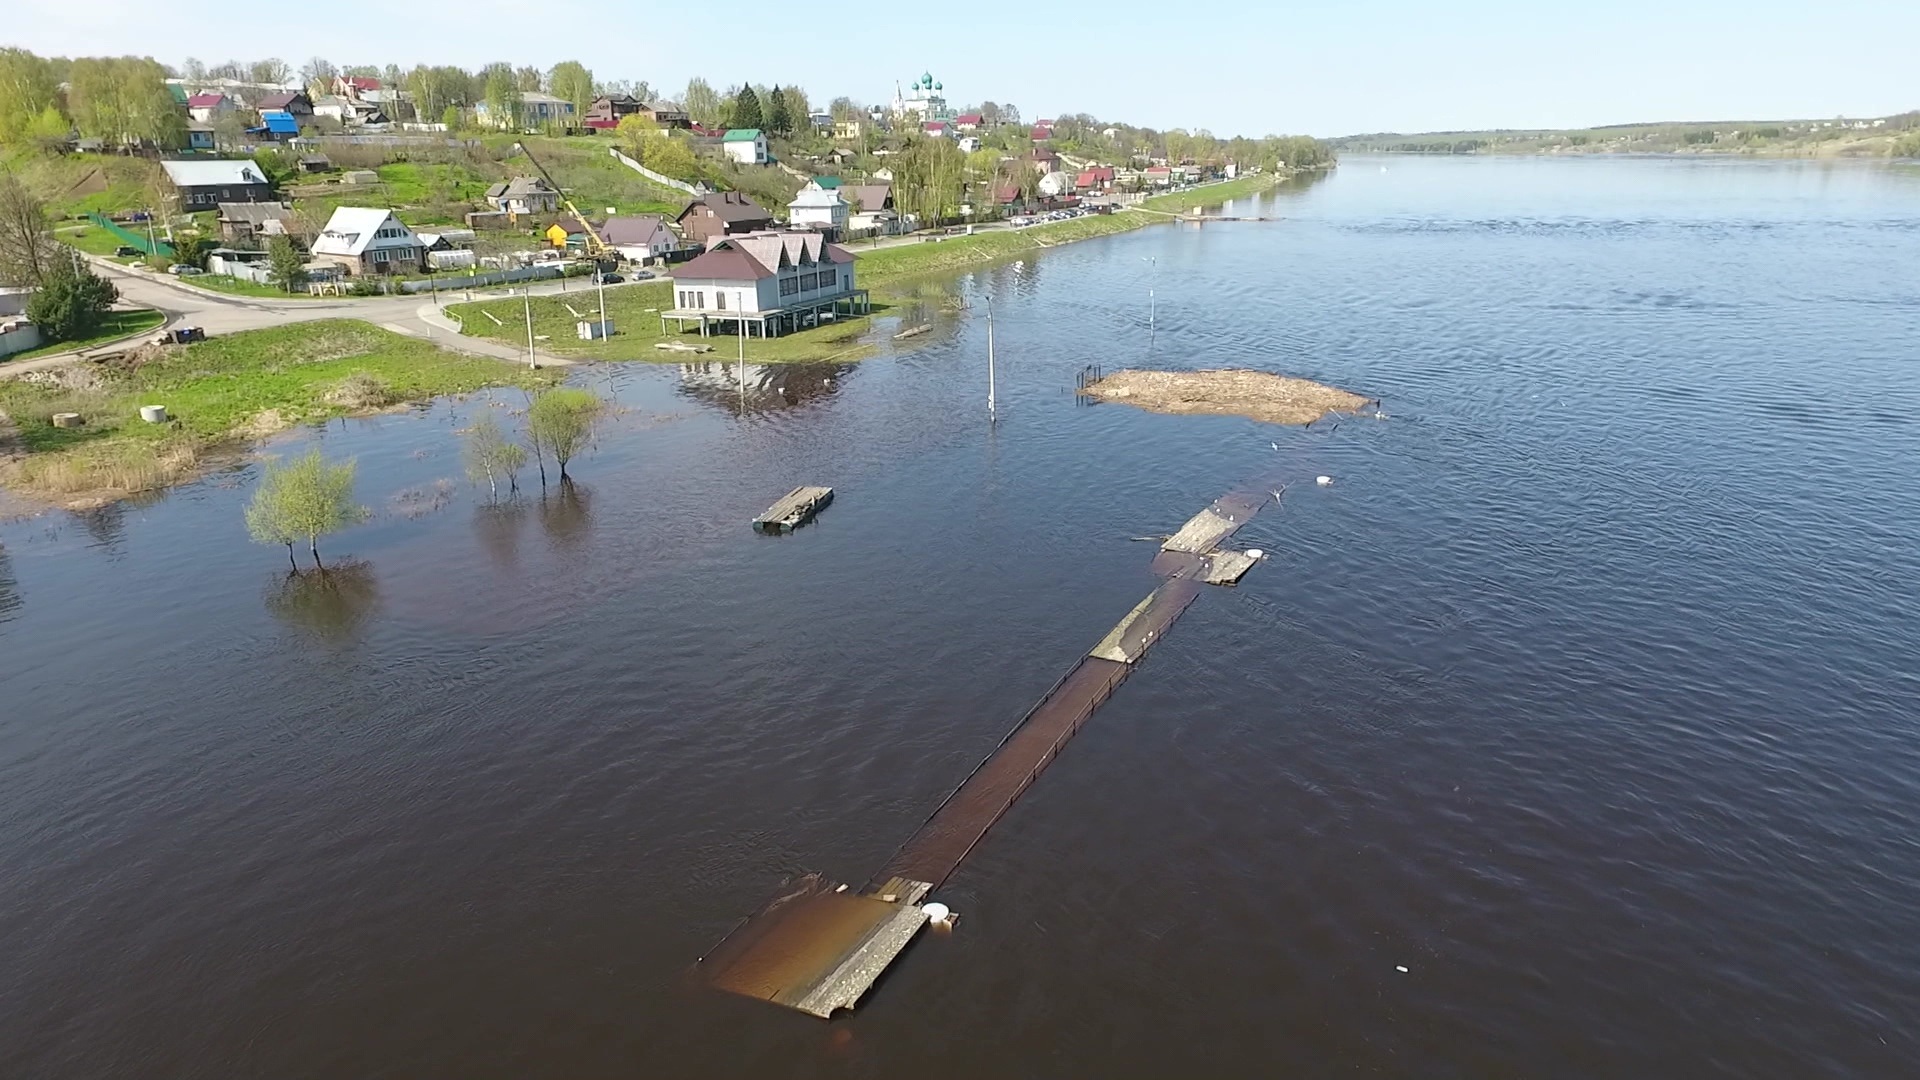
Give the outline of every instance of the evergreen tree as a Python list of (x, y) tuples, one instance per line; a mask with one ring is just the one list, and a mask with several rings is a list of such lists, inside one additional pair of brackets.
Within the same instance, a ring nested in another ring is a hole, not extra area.
[(50, 341), (79, 340), (97, 330), (110, 307), (119, 297), (117, 290), (110, 282), (67, 260), (56, 260), (41, 279), (40, 287), (28, 302), (25, 314)]
[(763, 127), (764, 123), (760, 102), (757, 95), (750, 85), (742, 86), (732, 105), (729, 126), (733, 128), (755, 129)]
[(305, 257), (286, 235), (277, 235), (268, 240), (268, 261), (269, 279), (289, 294), (306, 281)]
[(767, 129), (772, 133), (785, 136), (793, 131), (793, 120), (789, 112), (785, 95), (778, 85), (770, 91), (766, 121)]

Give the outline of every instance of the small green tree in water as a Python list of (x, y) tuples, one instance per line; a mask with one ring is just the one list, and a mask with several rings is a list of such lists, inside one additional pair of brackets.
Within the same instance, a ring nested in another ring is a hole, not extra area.
[(244, 515), (250, 535), (259, 543), (285, 545), (294, 571), (299, 570), (292, 546), (300, 538), (307, 539), (316, 568), (324, 571), (317, 548), (317, 538), (364, 520), (370, 513), (352, 501), (355, 463), (329, 464), (317, 448), (291, 461), (266, 463), (264, 475)]
[(540, 463), (542, 482), (546, 480), (543, 453), (552, 453), (558, 464), (561, 479), (567, 478), (567, 466), (570, 460), (589, 439), (595, 423), (603, 408), (603, 402), (589, 390), (561, 387), (546, 391), (533, 399), (527, 413), (527, 432)]
[(469, 430), (463, 453), (469, 478), (477, 481), (483, 478), (489, 483), (491, 496), (497, 499), (497, 480), (503, 477), (509, 480), (511, 490), (517, 490), (517, 469), (523, 466), (526, 455), (525, 448), (507, 439), (496, 420), (491, 415), (483, 415)]

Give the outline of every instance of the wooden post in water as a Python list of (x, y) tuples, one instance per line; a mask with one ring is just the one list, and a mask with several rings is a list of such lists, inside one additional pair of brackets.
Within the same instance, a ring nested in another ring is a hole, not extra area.
[(538, 369), (537, 357), (530, 307), (530, 288), (523, 288), (523, 301), (529, 350), (529, 363), (530, 369)]
[(992, 299), (989, 293), (986, 298), (987, 324), (987, 354), (989, 374), (989, 386), (987, 402), (990, 423), (997, 422), (996, 399), (996, 384), (992, 306)]

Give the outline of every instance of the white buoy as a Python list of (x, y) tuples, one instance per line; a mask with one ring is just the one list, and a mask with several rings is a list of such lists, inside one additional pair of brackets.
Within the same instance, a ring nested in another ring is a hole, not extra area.
[(1247, 557), (1257, 560), (1265, 558), (1265, 552), (1261, 549), (1256, 548), (1246, 549), (1244, 553)]
[(947, 905), (937, 902), (930, 902), (923, 905), (921, 909), (931, 923), (942, 924), (946, 923), (951, 914), (951, 910)]
[(1316, 477), (1316, 483), (1320, 486), (1330, 486), (1333, 482), (1333, 478), (1326, 475), (1320, 475)]
[(148, 405), (140, 407), (140, 415), (143, 420), (149, 423), (165, 423), (167, 419), (167, 412), (165, 407), (160, 405)]

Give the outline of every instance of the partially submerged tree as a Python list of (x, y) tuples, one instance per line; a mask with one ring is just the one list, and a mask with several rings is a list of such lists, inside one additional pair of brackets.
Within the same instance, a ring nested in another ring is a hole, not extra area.
[(533, 399), (527, 414), (527, 432), (540, 466), (543, 485), (546, 479), (543, 454), (551, 454), (557, 462), (561, 479), (566, 480), (568, 462), (589, 439), (596, 421), (605, 404), (590, 391), (578, 388), (560, 387), (543, 392)]
[(296, 572), (299, 568), (293, 554), (293, 545), (297, 539), (306, 538), (316, 569), (325, 570), (317, 550), (317, 538), (365, 520), (369, 512), (352, 501), (355, 463), (329, 464), (317, 448), (291, 461), (266, 463), (262, 480), (244, 514), (249, 533), (260, 544), (284, 544)]
[(463, 454), (469, 478), (476, 480), (483, 478), (489, 483), (491, 497), (498, 499), (497, 480), (504, 477), (509, 480), (510, 490), (517, 490), (517, 469), (523, 466), (526, 454), (525, 448), (507, 439), (496, 420), (490, 415), (483, 415), (470, 429)]

